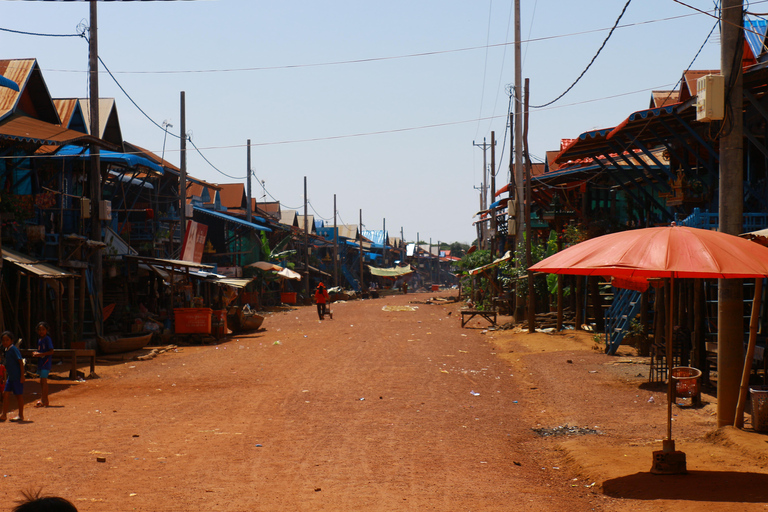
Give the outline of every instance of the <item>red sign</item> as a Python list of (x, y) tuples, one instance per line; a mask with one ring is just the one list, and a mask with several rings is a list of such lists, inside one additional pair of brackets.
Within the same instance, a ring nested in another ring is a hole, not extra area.
[(203, 253), (206, 239), (208, 226), (188, 219), (184, 242), (181, 253), (181, 259), (185, 261), (191, 261), (197, 263), (201, 263)]

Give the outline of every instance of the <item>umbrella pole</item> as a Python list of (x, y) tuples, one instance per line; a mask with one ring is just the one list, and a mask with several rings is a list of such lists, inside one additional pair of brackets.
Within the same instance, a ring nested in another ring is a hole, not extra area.
[(673, 359), (673, 333), (675, 292), (674, 285), (674, 277), (670, 278), (669, 295), (669, 313), (667, 319), (667, 336), (666, 351), (668, 384), (667, 389), (667, 411), (668, 415), (667, 422), (667, 441), (664, 445), (664, 451), (674, 451), (674, 443), (672, 439), (672, 404), (674, 400), (674, 385), (672, 377)]
[(672, 377), (673, 357), (672, 341), (674, 319), (673, 315), (674, 309), (674, 277), (670, 277), (669, 293), (668, 298), (668, 307), (666, 351), (668, 378), (667, 401), (667, 410), (668, 414), (667, 423), (667, 439), (664, 440), (662, 450), (653, 452), (653, 464), (651, 470), (651, 474), (683, 474), (687, 472), (686, 463), (686, 456), (684, 452), (675, 450), (675, 444), (672, 438), (672, 406), (674, 395), (673, 381)]

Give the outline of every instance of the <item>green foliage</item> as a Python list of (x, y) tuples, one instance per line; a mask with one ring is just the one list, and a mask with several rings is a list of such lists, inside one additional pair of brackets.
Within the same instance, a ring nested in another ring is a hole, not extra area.
[[(469, 254), (465, 255), (458, 263), (460, 279), (460, 285), (462, 288), (462, 294), (469, 296), (472, 291), (472, 282), (473, 278), (477, 278), (477, 289), (483, 297), (489, 297), (489, 284), (487, 278), (480, 276), (470, 276), (469, 271), (475, 268), (491, 263), (493, 260), (490, 251), (486, 250), (477, 250)], [(480, 304), (478, 307), (482, 307)]]
[(447, 249), (451, 251), (451, 256), (461, 258), (465, 256), (466, 252), (470, 247), (465, 244), (459, 242), (455, 242), (447, 246)]
[(260, 247), (263, 261), (274, 262), (296, 254), (297, 250), (283, 250), (291, 240), (291, 235), (287, 236), (282, 240), (276, 244), (274, 248), (270, 248), (269, 242), (265, 233), (261, 232)]

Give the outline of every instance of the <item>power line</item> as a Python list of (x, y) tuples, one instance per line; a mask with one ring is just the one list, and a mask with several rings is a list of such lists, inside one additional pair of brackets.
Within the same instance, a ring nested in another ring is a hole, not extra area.
[(84, 37), (83, 33), (67, 34), (60, 34), (40, 33), (24, 31), (17, 30), (5, 28), (0, 27), (0, 31), (5, 32), (12, 33), (20, 35), (25, 35), (43, 37)]
[[(485, 53), (483, 74), (483, 78), (481, 88), (480, 109), (478, 117), (482, 116), (486, 80), (488, 63), (488, 53), (490, 38), (492, 15), (492, 10), (493, 0), (490, 0), (489, 6), (488, 25), (487, 23), (486, 40)], [(478, 124), (476, 128), (476, 137), (480, 127), (480, 120), (478, 119)]]
[(587, 66), (571, 85), (562, 93), (557, 97), (549, 102), (541, 105), (531, 105), (530, 108), (542, 108), (550, 105), (556, 102), (564, 96), (578, 83), (595, 61), (605, 46), (617, 27), (619, 22), (623, 16), (632, 0), (627, 0), (619, 16), (600, 47)]
[[(392, 56), (374, 57), (358, 59), (299, 64), (237, 68), (171, 70), (131, 71), (115, 71), (114, 74), (183, 74), (226, 73), (264, 71), (345, 65), (424, 57), (481, 50), (503, 47), (516, 44), (513, 40), (486, 45), (412, 53)], [(627, 28), (676, 20), (703, 14), (712, 16), (708, 12), (698, 12), (625, 24), (616, 26), (611, 29), (603, 28), (526, 39), (520, 42), (526, 44), (591, 34), (619, 28)], [(87, 71), (81, 70), (47, 68), (46, 71), (72, 73), (87, 73)], [(755, 3), (764, 3), (768, 0), (762, 0)]]

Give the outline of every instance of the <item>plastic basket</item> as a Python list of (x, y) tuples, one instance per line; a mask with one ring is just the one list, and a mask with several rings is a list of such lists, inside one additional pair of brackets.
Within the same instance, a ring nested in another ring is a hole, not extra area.
[(673, 367), (671, 374), (672, 378), (675, 382), (675, 394), (679, 397), (686, 397), (690, 398), (699, 395), (700, 391), (700, 377), (702, 372), (698, 369), (690, 367)]
[(175, 329), (175, 333), (180, 334), (211, 334), (212, 309), (208, 308), (174, 308)]
[(752, 426), (755, 431), (764, 432), (768, 431), (768, 387), (762, 386), (750, 387), (750, 394), (752, 414)]

